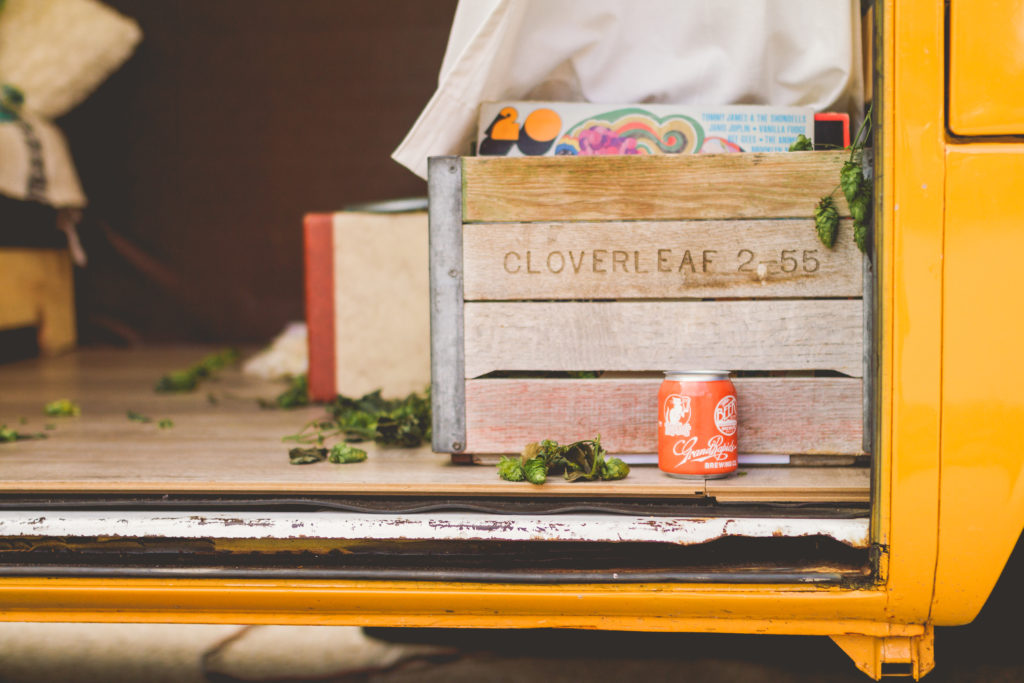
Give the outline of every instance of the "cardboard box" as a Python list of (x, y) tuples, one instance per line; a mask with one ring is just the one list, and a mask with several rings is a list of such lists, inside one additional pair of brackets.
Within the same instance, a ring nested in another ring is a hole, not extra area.
[(357, 397), (380, 387), (386, 397), (403, 396), (412, 391), (422, 392), (430, 382), (427, 220), (426, 212), (380, 214), (352, 212), (307, 215), (305, 221), (306, 301), (309, 342), (309, 388), (312, 399), (329, 400), (339, 393)]

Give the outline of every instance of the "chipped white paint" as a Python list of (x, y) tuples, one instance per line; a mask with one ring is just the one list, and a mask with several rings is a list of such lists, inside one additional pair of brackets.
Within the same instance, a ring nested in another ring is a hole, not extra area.
[(82, 511), (55, 513), (35, 511), (13, 511), (0, 514), (0, 537), (91, 537), (251, 539), (325, 539), (543, 541), (629, 541), (674, 543), (684, 545), (704, 543), (725, 536), (756, 537), (825, 535), (857, 548), (868, 546), (868, 519), (732, 518), (685, 518), (590, 514), (568, 515), (511, 515), (468, 513), (398, 515), (331, 512), (299, 515), (292, 513), (207, 513), (127, 512), (119, 513)]

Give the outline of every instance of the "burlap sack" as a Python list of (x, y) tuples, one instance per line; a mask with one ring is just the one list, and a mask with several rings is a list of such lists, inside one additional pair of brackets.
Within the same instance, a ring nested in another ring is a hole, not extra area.
[(142, 35), (137, 23), (96, 0), (7, 0), (0, 14), (0, 81), (16, 85), (25, 95), (25, 108), (48, 119), (54, 119), (64, 114), (84, 99), (132, 54)]
[(0, 121), (0, 193), (15, 199), (40, 202), (58, 208), (79, 208), (85, 206), (86, 199), (64, 138), (59, 129), (53, 124), (36, 116), (23, 112), (18, 119)]

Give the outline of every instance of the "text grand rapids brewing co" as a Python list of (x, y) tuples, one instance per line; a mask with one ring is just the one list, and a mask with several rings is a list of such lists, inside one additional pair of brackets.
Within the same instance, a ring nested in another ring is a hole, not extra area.
[(727, 371), (667, 371), (658, 394), (658, 454), (659, 468), (671, 476), (687, 478), (722, 478), (736, 471), (738, 465), (737, 428), (737, 407), (735, 390)]

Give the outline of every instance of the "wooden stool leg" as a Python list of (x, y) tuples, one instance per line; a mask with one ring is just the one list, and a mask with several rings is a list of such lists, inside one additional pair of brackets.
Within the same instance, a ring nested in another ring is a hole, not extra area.
[(52, 355), (74, 348), (76, 340), (72, 263), (67, 249), (0, 249), (0, 330), (21, 327), (36, 327), (40, 352), (45, 355)]

